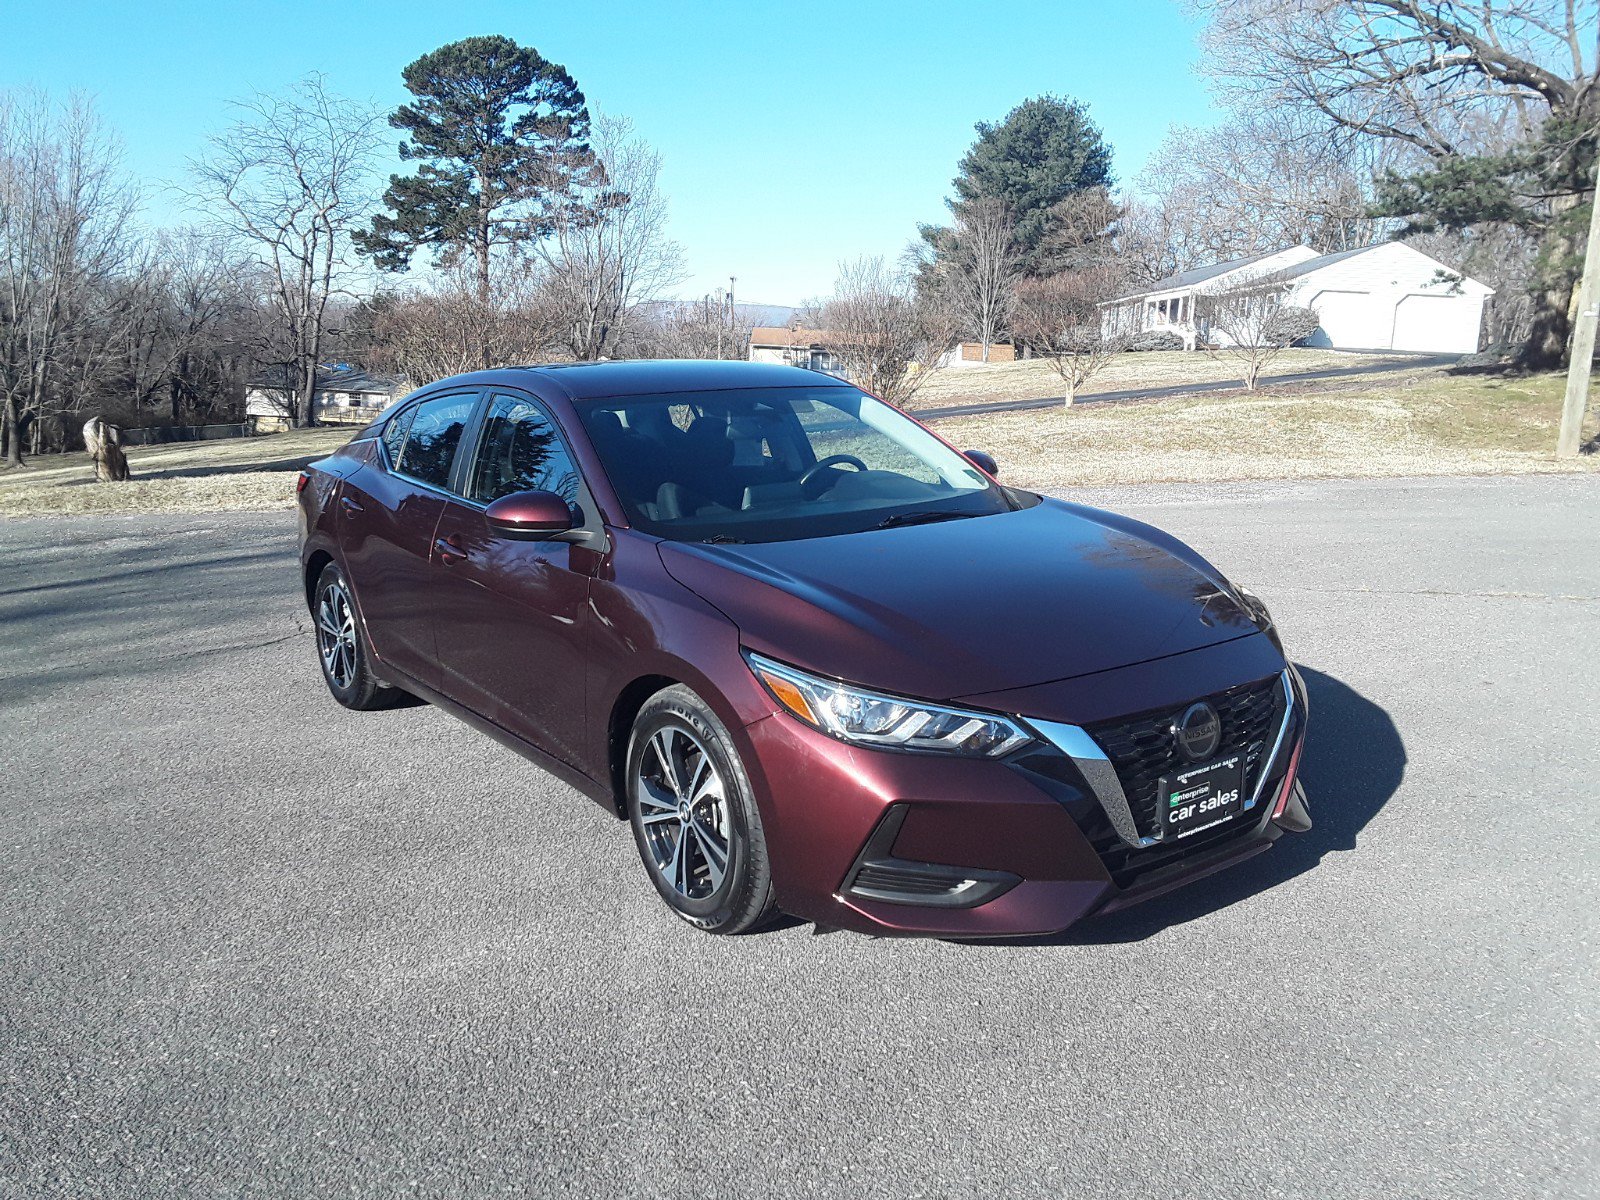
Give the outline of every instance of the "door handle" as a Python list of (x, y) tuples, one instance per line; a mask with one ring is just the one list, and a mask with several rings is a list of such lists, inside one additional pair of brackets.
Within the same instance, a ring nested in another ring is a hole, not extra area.
[(341, 507), (347, 512), (352, 513), (359, 513), (364, 512), (364, 507), (351, 497), (347, 496), (342, 496), (340, 500)]
[(440, 537), (435, 540), (434, 547), (435, 551), (444, 563), (449, 564), (466, 559), (468, 556), (466, 550), (452, 537)]

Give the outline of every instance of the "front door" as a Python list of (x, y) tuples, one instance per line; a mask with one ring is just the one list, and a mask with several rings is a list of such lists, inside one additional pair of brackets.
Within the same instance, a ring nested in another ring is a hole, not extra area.
[(484, 415), (474, 455), (464, 474), (461, 500), (447, 503), (434, 535), (435, 577), (441, 581), (437, 642), (443, 692), (570, 765), (578, 762), (583, 744), (586, 664), (584, 650), (590, 570), (597, 557), (592, 551), (559, 541), (515, 541), (495, 535), (484, 518), (483, 506), (500, 497), (531, 489), (559, 493), (577, 508), (583, 501), (582, 482), (556, 427), (538, 404), (518, 394), (493, 394)]

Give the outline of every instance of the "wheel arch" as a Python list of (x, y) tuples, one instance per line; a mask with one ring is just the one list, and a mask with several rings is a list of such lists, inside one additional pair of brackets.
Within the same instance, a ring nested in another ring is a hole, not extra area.
[(683, 679), (657, 673), (638, 676), (622, 687), (613, 703), (607, 725), (607, 764), (612, 796), (612, 804), (617, 816), (626, 819), (627, 811), (625, 773), (629, 736), (639, 713), (651, 697), (673, 686), (686, 685)]
[(315, 608), (315, 595), (316, 583), (326, 566), (335, 561), (333, 555), (325, 549), (318, 549), (307, 557), (303, 570), (303, 588), (308, 611)]

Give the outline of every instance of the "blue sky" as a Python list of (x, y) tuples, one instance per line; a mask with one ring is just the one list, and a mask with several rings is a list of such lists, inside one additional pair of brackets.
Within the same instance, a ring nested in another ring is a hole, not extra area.
[[(839, 260), (869, 253), (898, 254), (921, 221), (940, 220), (954, 167), (980, 119), (997, 120), (1026, 96), (1052, 91), (1083, 99), (1111, 142), (1118, 179), (1131, 181), (1170, 123), (1207, 123), (1212, 111), (1194, 71), (1194, 28), (1170, 0), (1021, 2), (994, 11), (973, 3), (638, 4), (426, 3), (81, 3), (32, 0), (8, 16), (0, 86), (40, 85), (61, 96), (76, 88), (89, 92), (125, 144), (128, 167), (148, 181), (177, 180), (205, 135), (228, 121), (225, 101), (256, 89), (275, 90), (312, 71), (325, 72), (336, 91), (391, 108), (406, 97), (398, 72), (410, 60), (443, 43), (474, 34), (503, 33), (568, 67), (593, 106), (627, 116), (664, 157), (673, 235), (684, 247), (691, 276), (681, 293), (698, 296), (736, 274), (740, 299), (790, 304), (827, 292)], [(152, 216), (177, 220), (169, 201), (155, 200)]]

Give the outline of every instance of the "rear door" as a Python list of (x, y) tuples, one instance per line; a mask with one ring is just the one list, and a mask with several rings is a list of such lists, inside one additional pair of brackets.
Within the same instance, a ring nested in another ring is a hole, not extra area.
[(439, 687), (439, 676), (434, 628), (440, 599), (433, 574), (433, 547), (437, 526), (446, 506), (457, 453), (480, 398), (477, 388), (430, 397), (414, 403), (385, 425), (380, 453), (347, 481), (340, 498), (341, 543), (356, 596), (376, 657), (427, 686)]
[(504, 390), (492, 392), (477, 432), (475, 450), (460, 478), (461, 497), (445, 505), (435, 536), (436, 574), (443, 579), (436, 632), (442, 692), (565, 762), (576, 765), (583, 747), (588, 587), (599, 556), (593, 549), (558, 541), (514, 541), (497, 536), (488, 526), (482, 511), (492, 500), (521, 491), (545, 490), (565, 497), (586, 525), (598, 531), (600, 523), (562, 435), (551, 416), (532, 398)]

